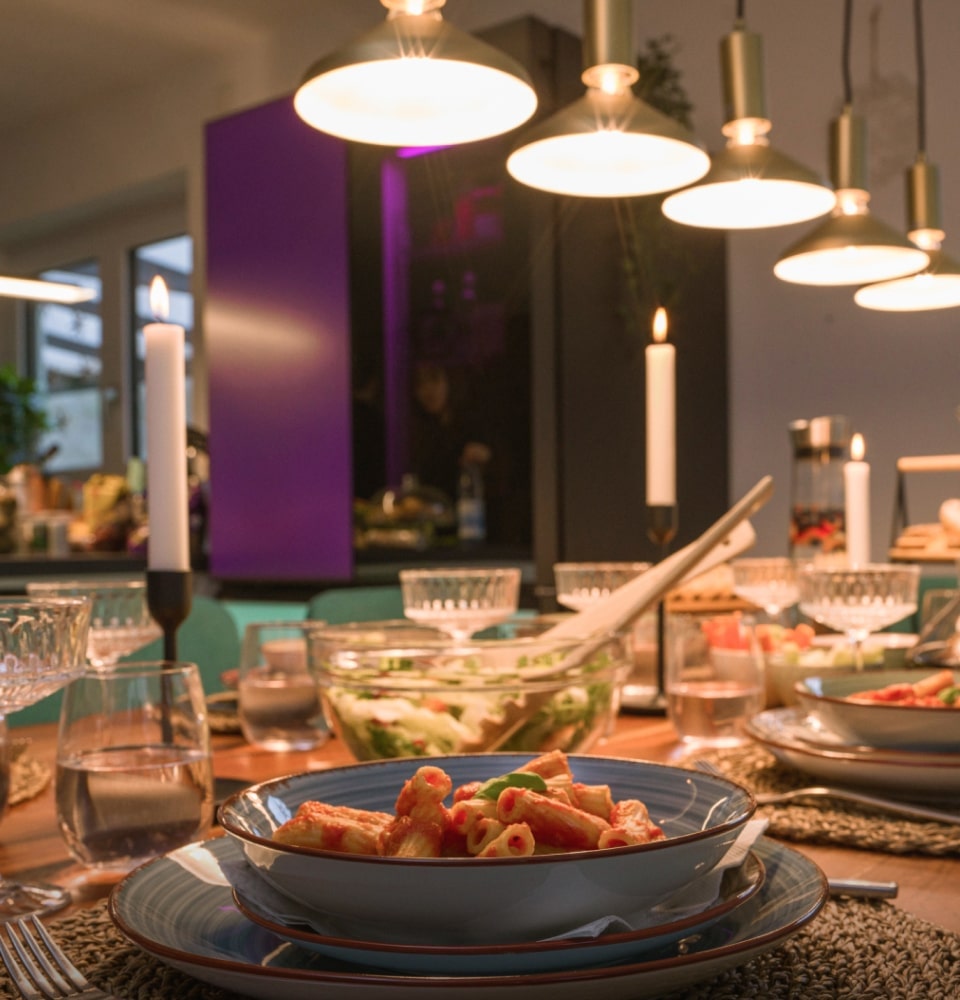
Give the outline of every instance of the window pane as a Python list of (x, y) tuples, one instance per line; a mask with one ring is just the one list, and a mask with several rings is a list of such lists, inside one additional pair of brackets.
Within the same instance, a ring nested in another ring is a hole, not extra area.
[(103, 336), (101, 314), (101, 284), (98, 261), (88, 260), (71, 266), (47, 270), (39, 274), (42, 279), (80, 284), (95, 290), (95, 299), (80, 304), (34, 303), (28, 310), (28, 332), (30, 347), (30, 373), (35, 379), (53, 426), (43, 437), (40, 444), (40, 455), (49, 449), (56, 449), (43, 467), (50, 473), (98, 468), (103, 462), (102, 406), (101, 381)]
[(190, 236), (182, 235), (137, 247), (132, 254), (132, 268), (135, 348), (134, 355), (134, 426), (136, 435), (134, 452), (146, 460), (144, 356), (145, 352), (143, 326), (154, 320), (149, 301), (149, 287), (154, 277), (159, 275), (167, 285), (170, 301), (169, 322), (183, 326), (185, 331), (185, 344), (187, 424), (192, 423), (192, 381), (194, 306), (191, 285), (193, 262), (193, 242)]

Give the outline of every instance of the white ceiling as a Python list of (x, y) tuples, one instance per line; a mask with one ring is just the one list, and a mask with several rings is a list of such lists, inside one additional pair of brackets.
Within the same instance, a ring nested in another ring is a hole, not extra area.
[(249, 44), (276, 25), (310, 16), (329, 0), (2, 0), (0, 7), (0, 131), (6, 131), (124, 87), (128, 87), (174, 65), (199, 59), (225, 57), (242, 45)]

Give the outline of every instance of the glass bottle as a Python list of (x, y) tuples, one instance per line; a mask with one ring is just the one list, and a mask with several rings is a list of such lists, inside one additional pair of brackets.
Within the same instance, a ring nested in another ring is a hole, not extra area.
[(484, 542), (486, 538), (486, 516), (482, 467), (474, 463), (465, 463), (462, 468), (459, 479), (457, 503), (458, 538), (461, 543), (476, 544)]
[(846, 417), (833, 415), (793, 421), (789, 426), (793, 455), (789, 536), (790, 556), (799, 561), (820, 561), (845, 555), (845, 512), (843, 466), (849, 455), (849, 425)]

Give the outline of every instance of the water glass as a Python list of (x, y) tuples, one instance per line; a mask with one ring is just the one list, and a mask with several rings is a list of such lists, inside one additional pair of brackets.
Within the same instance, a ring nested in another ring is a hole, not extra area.
[(765, 706), (765, 659), (757, 637), (753, 620), (739, 615), (729, 615), (700, 623), (701, 640), (693, 643), (678, 630), (673, 636), (665, 660), (665, 688), (667, 699), (667, 715), (684, 744), (691, 747), (733, 746), (749, 742), (744, 730), (745, 723)]
[(314, 620), (251, 622), (245, 628), (239, 668), (238, 706), (241, 729), (247, 741), (256, 746), (273, 751), (310, 750), (323, 744), (330, 736), (323, 712), (317, 680), (308, 667), (307, 640), (311, 632), (323, 627), (326, 622)]
[(183, 661), (130, 662), (83, 675), (65, 689), (61, 709), (56, 760), (56, 810), (59, 826), (71, 855), (81, 864), (102, 873), (124, 873), (141, 863), (204, 836), (212, 826), (214, 807), (212, 759), (203, 688), (197, 666)]

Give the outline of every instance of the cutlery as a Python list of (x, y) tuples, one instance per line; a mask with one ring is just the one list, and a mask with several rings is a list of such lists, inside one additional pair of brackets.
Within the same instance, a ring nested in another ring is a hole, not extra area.
[[(810, 786), (777, 793), (754, 793), (754, 797), (759, 805), (780, 804), (800, 799), (827, 797), (869, 806), (914, 819), (939, 822), (954, 825), (960, 825), (960, 814), (945, 811), (907, 802), (861, 793), (850, 789), (828, 786)], [(721, 769), (708, 760), (699, 758), (692, 762), (696, 769), (721, 777), (726, 777)]]
[(0, 933), (0, 957), (24, 1000), (62, 1000), (73, 998), (80, 1000), (118, 1000), (115, 996), (91, 985), (57, 945), (37, 918), (22, 918), (4, 925), (9, 945)]

